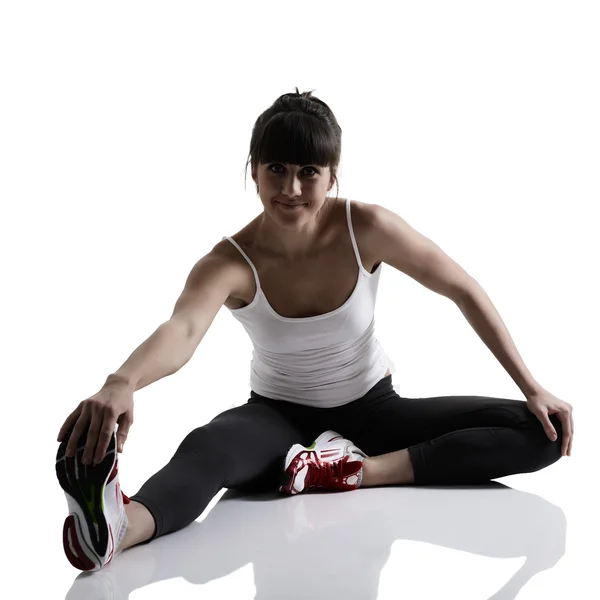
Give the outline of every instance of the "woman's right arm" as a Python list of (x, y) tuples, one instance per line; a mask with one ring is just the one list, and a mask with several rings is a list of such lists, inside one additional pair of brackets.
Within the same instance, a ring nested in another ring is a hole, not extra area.
[(118, 447), (120, 452), (133, 419), (133, 392), (178, 371), (189, 361), (220, 309), (232, 292), (239, 288), (241, 270), (239, 266), (220, 254), (209, 253), (198, 261), (192, 269), (170, 319), (159, 326), (154, 333), (135, 350), (118, 370), (109, 375), (102, 389), (96, 394), (81, 403), (63, 424), (58, 437), (59, 442), (72, 426), (73, 430), (67, 449), (66, 456), (74, 456), (78, 441), (84, 432), (88, 431), (84, 457), (99, 462), (103, 459), (116, 423), (119, 422)]
[(209, 254), (198, 261), (188, 276), (184, 289), (177, 301), (171, 318), (159, 326), (155, 332), (135, 350), (122, 366), (108, 377), (107, 381), (121, 381), (131, 387), (136, 391), (162, 378), (175, 373), (190, 360), (220, 309), (232, 292), (238, 288), (239, 267), (221, 256)]

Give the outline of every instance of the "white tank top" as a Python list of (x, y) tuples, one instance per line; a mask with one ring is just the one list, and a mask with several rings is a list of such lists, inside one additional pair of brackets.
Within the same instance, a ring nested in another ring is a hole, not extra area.
[(396, 369), (374, 335), (374, 311), (382, 262), (371, 275), (362, 265), (351, 221), (349, 198), (346, 203), (347, 222), (358, 267), (358, 279), (351, 297), (339, 309), (320, 315), (303, 318), (284, 317), (275, 312), (262, 291), (257, 271), (253, 263), (235, 240), (225, 236), (242, 254), (254, 272), (257, 291), (251, 303), (244, 307), (229, 311), (241, 323), (250, 337), (254, 348), (250, 368), (250, 388), (258, 394), (276, 400), (282, 400), (315, 407), (337, 407), (364, 396), (385, 374), (388, 368), (392, 374)]

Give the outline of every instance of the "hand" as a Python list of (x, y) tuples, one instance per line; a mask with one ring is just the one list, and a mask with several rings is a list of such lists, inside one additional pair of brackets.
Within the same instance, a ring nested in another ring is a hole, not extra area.
[(117, 451), (122, 452), (130, 427), (133, 422), (133, 400), (134, 388), (124, 383), (111, 381), (106, 383), (100, 391), (81, 403), (67, 418), (59, 433), (57, 441), (61, 441), (70, 429), (72, 429), (66, 451), (66, 457), (74, 457), (82, 435), (87, 431), (87, 440), (82, 459), (82, 464), (100, 463), (104, 458), (116, 424), (118, 423), (117, 440)]
[(527, 407), (541, 422), (549, 438), (553, 441), (557, 439), (556, 432), (548, 416), (556, 413), (562, 424), (563, 438), (561, 452), (562, 456), (571, 456), (571, 452), (574, 432), (574, 425), (572, 413), (572, 405), (567, 402), (561, 400), (546, 390), (541, 390), (533, 394), (527, 396)]

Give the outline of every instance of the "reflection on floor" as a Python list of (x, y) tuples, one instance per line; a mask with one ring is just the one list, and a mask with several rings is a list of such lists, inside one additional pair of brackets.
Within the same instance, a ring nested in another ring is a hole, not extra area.
[[(181, 531), (160, 538), (149, 544), (128, 549), (100, 572), (79, 574), (66, 594), (66, 600), (125, 599), (135, 590), (174, 578), (183, 578), (191, 584), (206, 584), (252, 563), (257, 599), (313, 598), (378, 599), (381, 573), (389, 559), (392, 544), (400, 540), (422, 542), (486, 557), (526, 559), (515, 574), (498, 589), (492, 590), (494, 600), (515, 598), (533, 576), (554, 566), (565, 552), (566, 520), (562, 510), (537, 495), (516, 490), (497, 482), (474, 486), (397, 486), (361, 489), (344, 493), (312, 492), (294, 496), (285, 496), (278, 493), (246, 495), (227, 490), (202, 521), (193, 523)], [(393, 584), (397, 597), (412, 597), (400, 579)], [(450, 597), (460, 597), (460, 589), (453, 589)], [(433, 566), (428, 571), (435, 577)]]

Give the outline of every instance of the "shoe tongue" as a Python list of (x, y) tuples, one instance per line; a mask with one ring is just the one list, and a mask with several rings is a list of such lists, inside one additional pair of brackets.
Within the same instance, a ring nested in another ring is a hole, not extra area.
[(127, 497), (121, 490), (122, 497), (123, 495), (123, 500), (124, 504), (129, 504), (131, 501), (129, 497)]

